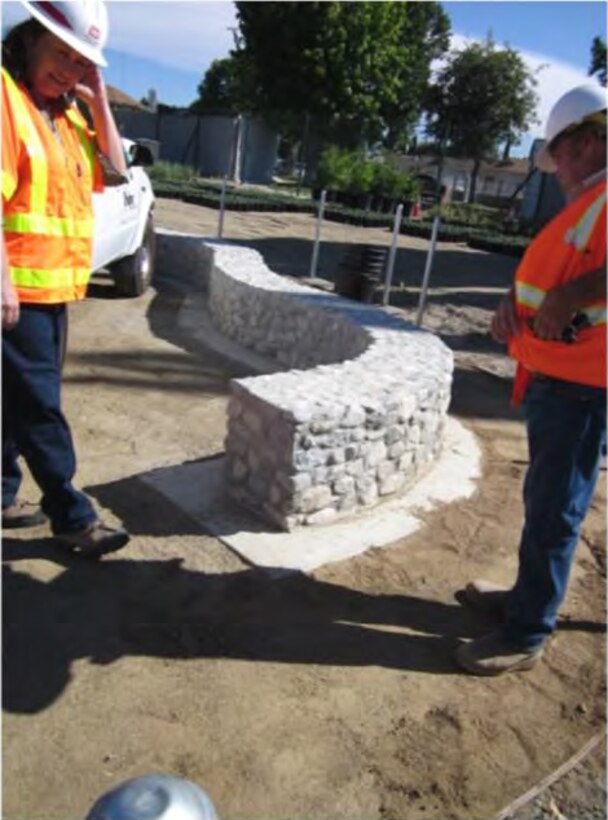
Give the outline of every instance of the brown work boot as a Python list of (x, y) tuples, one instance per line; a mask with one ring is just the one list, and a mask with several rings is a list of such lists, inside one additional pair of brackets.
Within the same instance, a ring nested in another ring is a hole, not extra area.
[(477, 609), (493, 615), (498, 618), (502, 618), (510, 590), (504, 587), (482, 579), (476, 579), (466, 585), (463, 593), (463, 597), (466, 602)]
[(129, 534), (125, 530), (109, 527), (98, 519), (83, 529), (75, 532), (55, 535), (55, 540), (61, 545), (86, 556), (95, 557), (119, 550), (127, 544), (130, 538)]
[(14, 503), (6, 507), (2, 508), (2, 529), (16, 529), (34, 527), (42, 524), (46, 522), (47, 518), (38, 505), (30, 502), (17, 500)]
[(500, 630), (497, 630), (479, 638), (460, 645), (456, 652), (457, 663), (465, 670), (473, 674), (483, 676), (492, 676), (504, 674), (508, 672), (524, 671), (533, 667), (543, 654), (543, 646), (529, 650), (515, 648), (507, 642)]

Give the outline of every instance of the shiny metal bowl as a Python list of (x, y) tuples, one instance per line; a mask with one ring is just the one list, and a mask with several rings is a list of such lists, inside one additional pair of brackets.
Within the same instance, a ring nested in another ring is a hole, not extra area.
[(203, 790), (190, 781), (164, 774), (154, 774), (134, 778), (118, 785), (100, 797), (95, 803), (87, 816), (86, 820), (218, 820), (214, 806)]

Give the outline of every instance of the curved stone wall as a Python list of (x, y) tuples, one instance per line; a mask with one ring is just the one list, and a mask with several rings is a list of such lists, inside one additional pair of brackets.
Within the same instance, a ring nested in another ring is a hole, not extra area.
[(360, 304), (300, 285), (268, 270), (261, 256), (251, 249), (189, 237), (177, 248), (174, 237), (164, 237), (161, 247), (166, 267), (189, 269), (189, 276), (207, 293), (210, 319), (227, 337), (276, 362), (279, 372), (231, 381), (226, 444), (227, 489), (235, 499), (285, 530), (302, 525), (325, 524), (404, 491), (431, 465), (441, 451), (444, 422), (450, 400), (453, 360), (452, 353), (437, 337), (377, 307)]
[(226, 335), (250, 349), (271, 358), (288, 371), (232, 381), (226, 447), (228, 488), (235, 499), (287, 530), (302, 524), (325, 524), (406, 489), (440, 453), (445, 415), (449, 404), (453, 364), (452, 352), (436, 337), (375, 306), (362, 305), (302, 286), (270, 272), (259, 253), (246, 248), (209, 244), (214, 252), (208, 279), (209, 311), (213, 321)]

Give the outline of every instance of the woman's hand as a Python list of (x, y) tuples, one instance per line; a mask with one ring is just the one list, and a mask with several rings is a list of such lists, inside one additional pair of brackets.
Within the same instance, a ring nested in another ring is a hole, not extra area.
[(101, 104), (107, 102), (107, 95), (105, 85), (99, 69), (96, 65), (91, 64), (86, 70), (81, 79), (76, 85), (74, 89), (76, 94), (88, 107), (92, 109)]
[(2, 276), (2, 330), (10, 330), (16, 326), (19, 320), (19, 314), (20, 310), (19, 299), (15, 288), (12, 282), (8, 276)]

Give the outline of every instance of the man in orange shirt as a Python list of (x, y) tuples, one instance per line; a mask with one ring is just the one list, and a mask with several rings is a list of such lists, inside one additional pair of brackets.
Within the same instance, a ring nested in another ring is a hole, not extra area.
[(501, 303), (492, 321), (493, 338), (508, 345), (510, 355), (518, 361), (513, 397), (516, 403), (523, 399), (531, 462), (524, 483), (525, 520), (520, 542), (518, 575), (510, 591), (481, 580), (470, 582), (464, 593), (469, 603), (500, 615), (501, 627), (480, 638), (460, 645), (456, 657), (460, 667), (476, 675), (494, 675), (531, 668), (541, 657), (545, 643), (555, 628), (557, 613), (565, 595), (579, 531), (593, 494), (606, 441), (606, 91), (598, 86), (582, 86), (571, 90), (556, 102), (548, 118), (545, 144), (536, 158), (540, 170), (556, 174), (568, 201), (565, 207), (534, 239), (517, 269), (514, 287)]
[[(94, 556), (122, 548), (130, 538), (124, 530), (108, 527), (98, 517), (88, 497), (72, 485), (76, 461), (70, 428), (61, 410), (60, 391), (62, 349), (67, 327), (67, 303), (84, 298), (91, 270), (93, 226), (92, 191), (103, 189), (102, 155), (121, 175), (126, 169), (121, 141), (112, 116), (99, 66), (106, 65), (101, 51), (108, 34), (107, 12), (101, 0), (81, 0), (71, 2), (23, 2), (33, 17), (10, 32), (3, 44), (2, 93), (2, 183), (3, 205), (2, 289), (2, 397), (3, 401), (2, 482), (2, 528), (28, 527), (49, 519), (55, 540), (68, 548)], [(17, 458), (23, 455), (42, 493), (42, 511), (17, 498), (22, 476)], [(95, 131), (91, 131), (74, 102), (77, 95), (89, 108)]]

